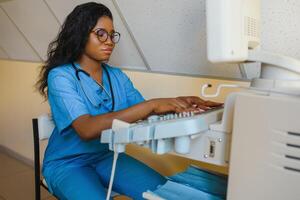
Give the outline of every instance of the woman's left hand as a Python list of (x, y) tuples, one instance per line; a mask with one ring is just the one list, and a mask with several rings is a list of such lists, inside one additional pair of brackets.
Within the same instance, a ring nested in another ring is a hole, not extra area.
[(223, 105), (223, 103), (214, 102), (212, 101), (208, 101), (204, 100), (199, 97), (195, 96), (181, 96), (176, 98), (186, 102), (187, 103), (192, 106), (196, 109), (199, 109), (204, 111), (209, 110), (215, 107), (219, 107)]

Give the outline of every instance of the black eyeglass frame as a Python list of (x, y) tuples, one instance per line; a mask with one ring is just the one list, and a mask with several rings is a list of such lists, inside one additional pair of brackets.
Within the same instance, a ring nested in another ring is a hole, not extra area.
[[(115, 44), (119, 42), (121, 37), (121, 34), (118, 32), (114, 32), (110, 34), (104, 29), (102, 28), (97, 28), (97, 29), (90, 31), (96, 34), (97, 38), (100, 42), (106, 42), (108, 38), (109, 36), (111, 40), (114, 44)], [(104, 32), (106, 36), (105, 39), (100, 39), (101, 36), (99, 35), (99, 31), (103, 31)], [(117, 35), (118, 40), (116, 41), (112, 38), (115, 38)]]

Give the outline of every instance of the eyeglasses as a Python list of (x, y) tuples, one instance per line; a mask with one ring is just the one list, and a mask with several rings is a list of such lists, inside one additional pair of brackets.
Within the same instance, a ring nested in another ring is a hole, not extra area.
[(110, 37), (111, 41), (115, 44), (119, 42), (121, 34), (118, 32), (114, 32), (110, 34), (104, 29), (101, 28), (91, 31), (95, 33), (97, 37), (100, 42), (106, 42), (108, 38), (108, 36)]

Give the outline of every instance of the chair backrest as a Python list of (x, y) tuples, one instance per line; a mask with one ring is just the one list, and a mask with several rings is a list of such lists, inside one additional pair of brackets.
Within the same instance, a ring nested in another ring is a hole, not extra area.
[(55, 126), (51, 117), (49, 114), (41, 114), (37, 119), (38, 126), (38, 130), (39, 140), (41, 140), (48, 139), (51, 135)]
[(40, 140), (48, 139), (51, 135), (55, 126), (50, 115), (48, 114), (43, 114), (36, 118), (32, 119), (34, 147), (34, 159), (35, 179), (35, 198), (36, 200), (40, 200), (41, 198), (40, 187), (40, 183), (43, 187), (40, 176), (40, 143), (39, 145)]

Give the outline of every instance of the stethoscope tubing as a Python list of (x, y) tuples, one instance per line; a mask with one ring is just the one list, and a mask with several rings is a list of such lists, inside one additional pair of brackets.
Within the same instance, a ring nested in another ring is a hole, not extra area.
[[(94, 102), (92, 101), (91, 101), (89, 97), (85, 92), (81, 83), (81, 80), (79, 74), (81, 72), (87, 76), (90, 77), (90, 74), (83, 70), (76, 67), (73, 61), (72, 63), (71, 63), (74, 70), (75, 70), (75, 74), (77, 79), (80, 83), (82, 89), (85, 95), (89, 100), (90, 102)], [(104, 64), (101, 64), (108, 78), (109, 85), (111, 93), (112, 104), (112, 108), (111, 110), (113, 113), (115, 105), (114, 92), (112, 86), (111, 79), (107, 69), (106, 68)], [(105, 89), (103, 88), (102, 88), (103, 90)]]

